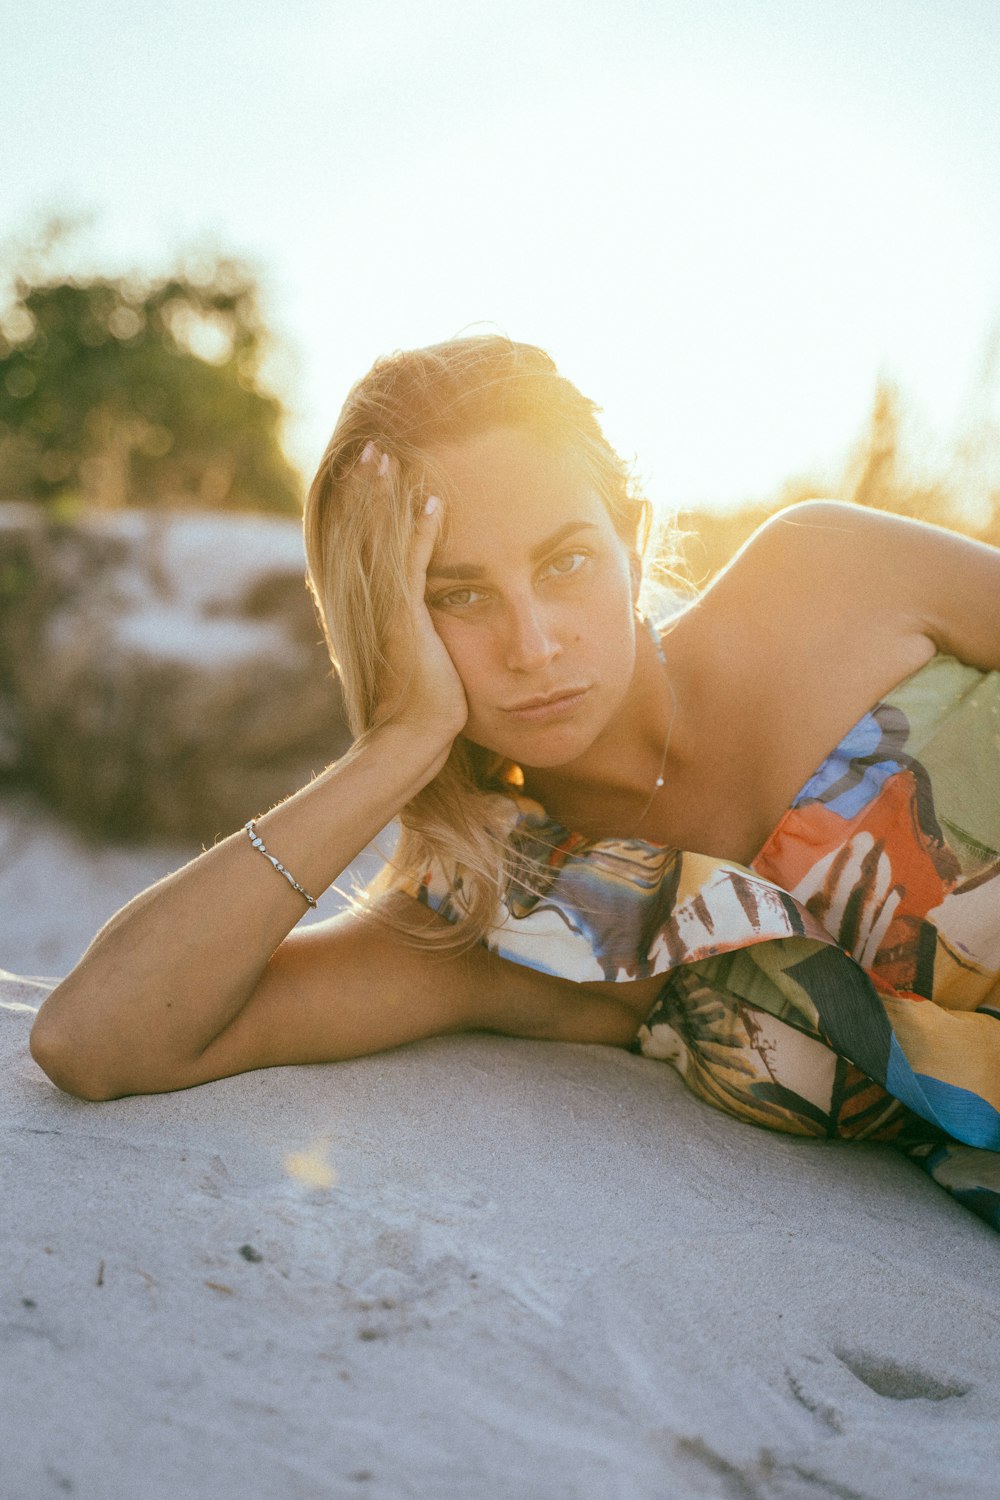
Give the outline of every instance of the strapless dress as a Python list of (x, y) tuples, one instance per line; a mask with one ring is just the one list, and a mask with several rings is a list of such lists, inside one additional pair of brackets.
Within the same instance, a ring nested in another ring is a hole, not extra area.
[[(984, 672), (940, 653), (864, 714), (809, 778), (749, 866), (630, 839), (589, 839), (559, 825), (532, 799), (498, 792), (519, 863), (486, 942), (503, 958), (578, 982), (663, 977), (663, 986), (633, 1045), (646, 1056), (670, 1062), (700, 1098), (748, 1122), (801, 1135), (894, 1142), (958, 1199), (1000, 1229), (1000, 672)], [(445, 918), (458, 920), (461, 892), (455, 872), (430, 869), (416, 894)]]

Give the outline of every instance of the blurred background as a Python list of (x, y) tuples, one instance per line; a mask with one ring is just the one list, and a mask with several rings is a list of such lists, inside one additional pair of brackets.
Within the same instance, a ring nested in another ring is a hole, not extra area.
[[(186, 847), (231, 828), (330, 757), (345, 733), (303, 589), (296, 525), (304, 489), (349, 386), (381, 352), (490, 328), (542, 345), (604, 410), (608, 435), (634, 463), (662, 517), (678, 517), (693, 579), (704, 582), (769, 511), (820, 493), (925, 517), (1000, 543), (1000, 9), (989, 0), (617, 0), (613, 3), (289, 0), (281, 9), (252, 0), (181, 1), (152, 13), (116, 0), (4, 4), (0, 148), (0, 766), (10, 833), (0, 848), (0, 899), (13, 911), (30, 859), (39, 796), (58, 819), (48, 833)], [(81, 869), (94, 870), (94, 844), (79, 844)]]

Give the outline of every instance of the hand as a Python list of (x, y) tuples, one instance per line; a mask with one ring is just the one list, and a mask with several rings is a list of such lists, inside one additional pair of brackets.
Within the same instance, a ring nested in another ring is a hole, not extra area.
[(461, 679), (435, 627), (425, 602), (427, 571), (443, 520), (443, 506), (438, 496), (431, 496), (416, 518), (410, 554), (408, 594), (390, 628), (386, 644), (389, 666), (384, 697), (377, 718), (379, 724), (405, 725), (422, 738), (429, 734), (440, 737), (447, 753), (468, 719), (468, 705)]

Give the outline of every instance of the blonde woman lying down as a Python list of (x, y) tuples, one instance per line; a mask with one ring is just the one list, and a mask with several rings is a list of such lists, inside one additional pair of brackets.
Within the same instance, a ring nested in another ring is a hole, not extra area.
[[(713, 584), (662, 622), (642, 611), (651, 511), (601, 432), (594, 407), (537, 348), (489, 335), (381, 359), (351, 391), (311, 489), (305, 518), (309, 574), (356, 737), (352, 749), (299, 792), (126, 905), (41, 1008), (31, 1037), (34, 1057), (59, 1087), (89, 1099), (180, 1089), (252, 1068), (347, 1059), (431, 1035), (472, 1030), (625, 1047), (671, 1061), (701, 1098), (748, 1121), (798, 1134), (896, 1141), (962, 1200), (1000, 1226), (1000, 552), (938, 529), (830, 501), (792, 506), (764, 524)], [(393, 817), (403, 829), (394, 860), (362, 905), (330, 921), (296, 929), (304, 909)]]

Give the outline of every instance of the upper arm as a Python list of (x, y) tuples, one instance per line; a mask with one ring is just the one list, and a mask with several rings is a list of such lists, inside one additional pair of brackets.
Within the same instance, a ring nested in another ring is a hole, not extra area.
[(793, 506), (774, 515), (746, 546), (748, 555), (755, 550), (761, 565), (780, 573), (784, 588), (848, 613), (847, 625), (862, 623), (874, 634), (923, 636), (938, 650), (986, 670), (1000, 669), (1000, 549), (934, 525), (843, 502), (816, 499)]

